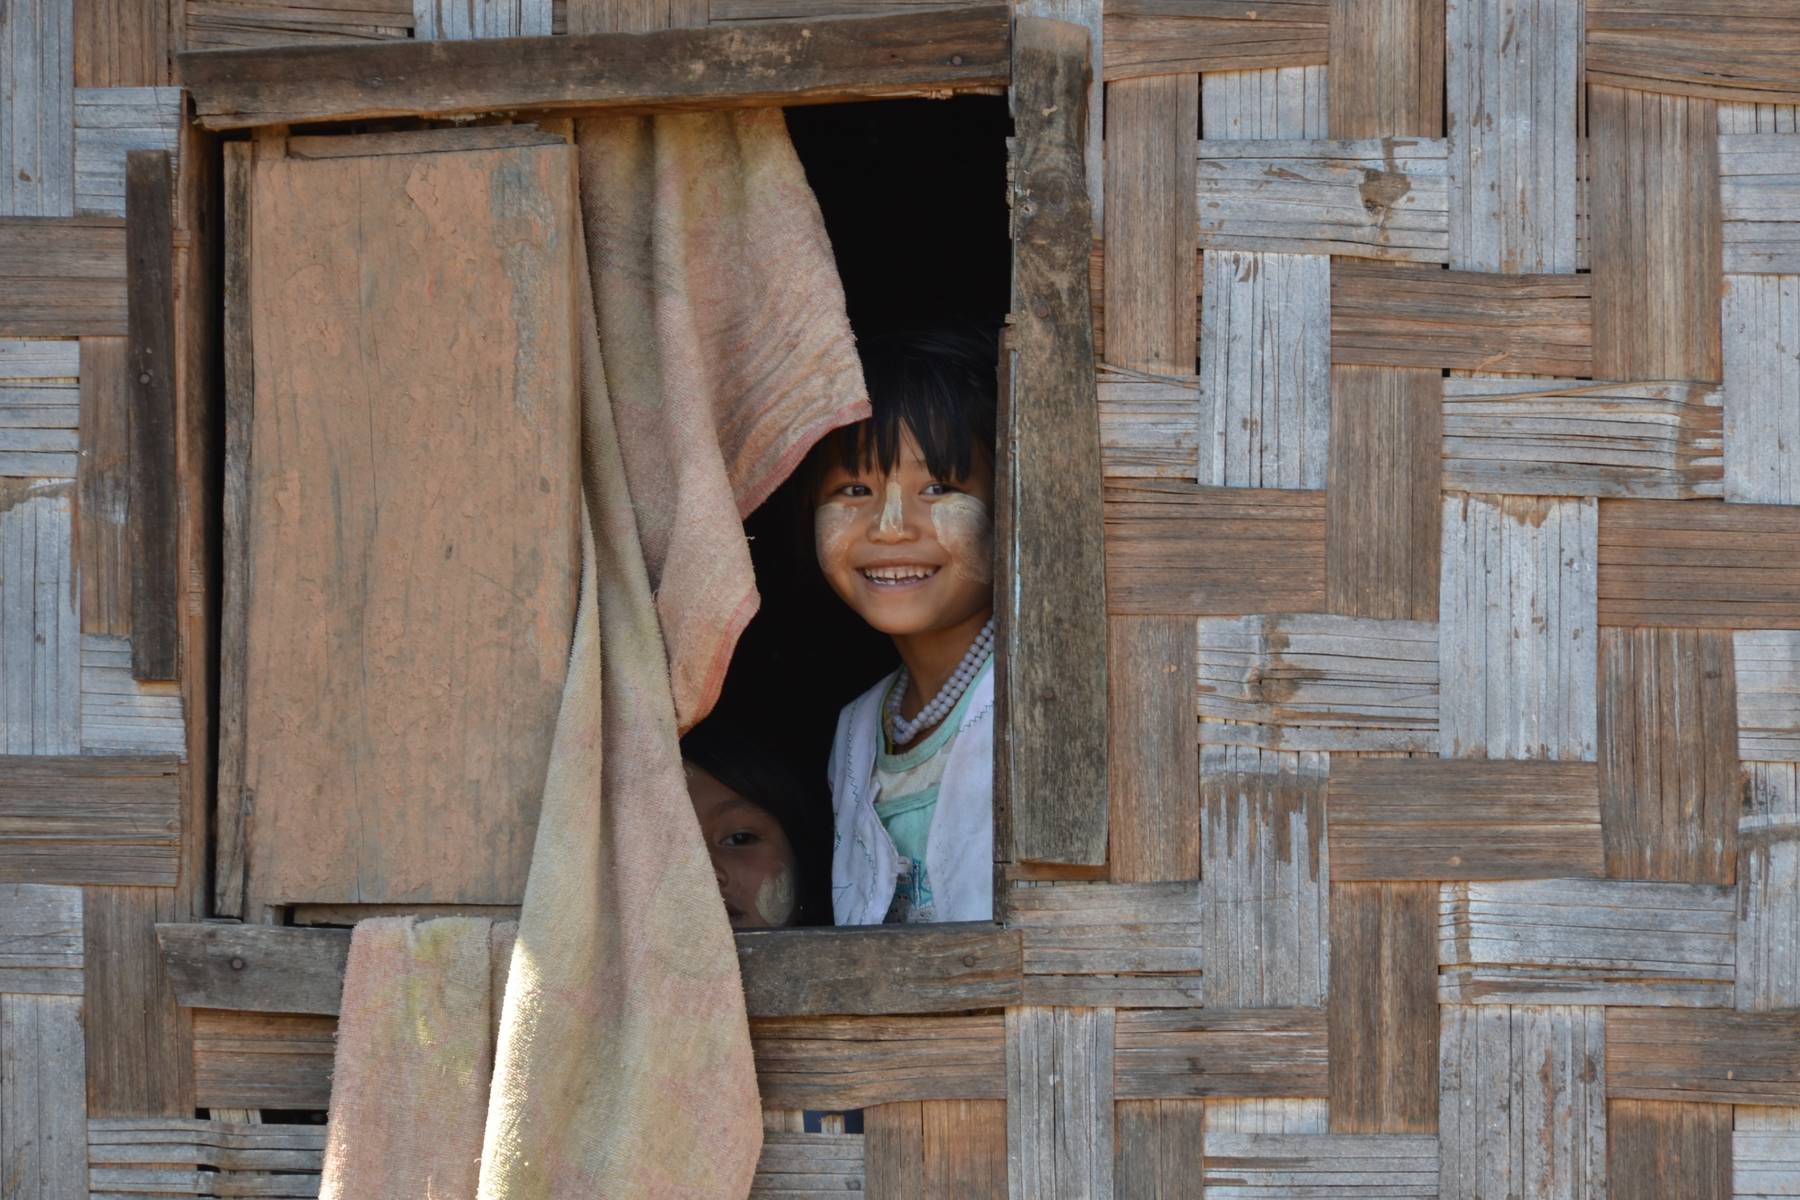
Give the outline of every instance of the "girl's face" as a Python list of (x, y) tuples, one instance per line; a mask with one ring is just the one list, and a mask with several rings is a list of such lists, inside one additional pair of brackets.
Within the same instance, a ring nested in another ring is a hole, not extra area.
[(707, 772), (691, 764), (684, 764), (689, 793), (712, 859), (718, 884), (733, 929), (784, 927), (794, 918), (796, 904), (796, 857), (779, 822), (764, 809), (726, 786)]
[(969, 476), (955, 481), (932, 475), (913, 436), (908, 431), (892, 472), (875, 468), (852, 470), (834, 464), (822, 479), (815, 503), (815, 547), (820, 567), (835, 592), (872, 627), (891, 636), (917, 635), (955, 627), (992, 608), (993, 540), (993, 467), (980, 453)]

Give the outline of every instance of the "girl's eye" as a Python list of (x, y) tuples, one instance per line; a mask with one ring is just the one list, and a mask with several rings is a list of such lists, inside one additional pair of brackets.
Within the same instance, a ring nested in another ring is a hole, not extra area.
[(749, 831), (739, 831), (728, 835), (721, 840), (721, 845), (733, 848), (738, 848), (754, 844), (759, 840), (756, 834)]
[(924, 494), (930, 496), (939, 496), (953, 494), (959, 490), (955, 485), (941, 481), (934, 481), (925, 487)]
[(861, 498), (869, 496), (873, 494), (868, 485), (861, 483), (848, 483), (838, 489), (838, 494), (848, 497)]

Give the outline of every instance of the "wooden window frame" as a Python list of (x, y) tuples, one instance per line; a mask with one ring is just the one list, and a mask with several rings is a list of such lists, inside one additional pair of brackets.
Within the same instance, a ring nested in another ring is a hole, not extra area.
[[(1099, 437), (1088, 270), (1092, 226), (1083, 155), (1091, 71), (1087, 30), (993, 5), (877, 17), (820, 19), (641, 33), (188, 52), (177, 57), (200, 126), (213, 132), (394, 117), (544, 116), (781, 106), (1009, 89), (1016, 126), (1012, 191), (1013, 305), (1001, 363), (1001, 449), (996, 490), (997, 735), (995, 770), (995, 920), (991, 923), (755, 931), (736, 935), (749, 1011), (757, 1017), (954, 1012), (1022, 1003), (1022, 938), (1005, 926), (1005, 886), (1038, 867), (1101, 869), (1108, 858), (1107, 639)], [(275, 1012), (336, 1013), (349, 941), (347, 929), (211, 924), (157, 927), (182, 1005)], [(245, 915), (241, 799), (225, 796), (235, 773), (221, 769), (214, 909), (222, 916)], [(249, 373), (248, 350), (226, 338), (227, 462)], [(227, 679), (221, 698), (221, 764), (229, 756), (237, 692)], [(222, 663), (242, 662), (242, 622), (227, 622)], [(227, 295), (248, 265), (226, 240)], [(226, 212), (244, 203), (227, 178)]]

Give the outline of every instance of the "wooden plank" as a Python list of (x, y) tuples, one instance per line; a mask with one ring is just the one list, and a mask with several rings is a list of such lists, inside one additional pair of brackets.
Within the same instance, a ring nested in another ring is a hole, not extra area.
[[(1196, 369), (1197, 287), (1187, 268), (1198, 248), (1195, 205), (1196, 171), (1194, 141), (1199, 125), (1199, 82), (1190, 72), (1146, 80), (1123, 80), (1107, 88), (1105, 247), (1106, 255), (1104, 330), (1106, 362), (1125, 369), (1180, 376), (1192, 374)], [(1110, 7), (1107, 18), (1107, 49), (1109, 56), (1117, 43), (1117, 7)]]
[(1426, 369), (1344, 365), (1331, 368), (1330, 457), (1327, 494), (1326, 583), (1328, 612), (1355, 617), (1433, 621), (1438, 615), (1441, 480), (1444, 444), (1440, 373)]
[(1800, 1102), (1800, 1012), (1743, 1013), (1717, 1009), (1625, 1008), (1613, 1010), (1607, 1021), (1607, 1092), (1609, 1097), (1725, 1104), (1792, 1105)]
[(1440, 753), (1445, 757), (1592, 760), (1595, 755), (1595, 614), (1596, 508), (1593, 500), (1461, 494), (1444, 497), (1439, 631), (1442, 648), (1443, 692)]
[(119, 217), (126, 216), (126, 158), (132, 151), (151, 150), (168, 153), (172, 164), (177, 164), (183, 109), (182, 90), (174, 87), (77, 87), (74, 93), (74, 131), (75, 213)]
[[(1082, 26), (1089, 34), (1089, 74), (1086, 94), (1083, 142), (1084, 175), (1095, 236), (1099, 237), (1104, 229), (1104, 184), (1106, 171), (1103, 152), (1104, 136), (1104, 24), (1102, 0), (1021, 0), (1015, 15), (1054, 19)], [(710, 20), (717, 21), (719, 4), (712, 4)]]
[(1005, 1098), (1006, 1037), (1002, 1017), (998, 1015), (956, 1016), (778, 1018), (752, 1020), (751, 1029), (759, 1085), (765, 1106), (825, 1109), (857, 1108), (908, 1100)]
[(1588, 105), (1591, 252), (1594, 293), (1594, 376), (1607, 379), (1671, 379), (1709, 381), (1721, 380), (1720, 307), (1723, 268), (1715, 102), (1711, 100), (1594, 87)]
[(1074, 24), (1021, 16), (1015, 26), (1012, 106), (1016, 124), (1010, 390), (1006, 421), (1008, 512), (1007, 588), (1000, 589), (998, 679), (1009, 737), (996, 765), (1007, 794), (1031, 800), (1011, 807), (1009, 859), (1081, 864), (1106, 862), (1108, 809), (1094, 801), (1108, 791), (1108, 665), (1099, 427), (1087, 282), (1092, 228), (1084, 177), (1085, 104), (1089, 79), (1087, 31)]
[(1413, 1135), (1313, 1135), (1209, 1132), (1205, 1136), (1204, 1163), (1206, 1196), (1220, 1200), (1268, 1200), (1299, 1195), (1327, 1200), (1352, 1200), (1378, 1193), (1385, 1197), (1438, 1197), (1439, 1153), (1436, 1137)]
[(827, 102), (1006, 84), (1009, 72), (1007, 9), (972, 6), (893, 16), (770, 23), (727, 28), (571, 35), (559, 38), (497, 38), (445, 43), (389, 42), (183, 53), (178, 60), (182, 81), (194, 95), (197, 118), (205, 128), (216, 129), (399, 115), (437, 116), (514, 109), (546, 110), (701, 106), (719, 108)]
[(550, 0), (413, 0), (414, 37), (423, 40), (463, 40), (477, 38), (547, 36), (552, 33), (552, 5)]
[(64, 0), (15, 0), (0, 11), (0, 104), (8, 115), (0, 127), (0, 216), (68, 217), (74, 213), (75, 186), (74, 149), (70, 131), (73, 121), (74, 29), (73, 6)]
[(93, 1118), (88, 1123), (88, 1158), (93, 1195), (113, 1198), (164, 1195), (174, 1192), (204, 1196), (317, 1197), (324, 1156), (324, 1126), (248, 1124), (220, 1119), (216, 1109), (212, 1120)]
[(76, 378), (80, 372), (78, 342), (68, 338), (0, 338), (0, 380), (8, 381), (33, 380), (60, 384)]
[[(1747, 1110), (1740, 1109), (1735, 1131), (1732, 1135), (1731, 1172), (1733, 1200), (1762, 1200), (1766, 1198), (1800, 1196), (1800, 1136), (1789, 1130), (1763, 1130), (1746, 1128), (1741, 1114)], [(1619, 1101), (1617, 1105), (1636, 1104), (1648, 1107), (1648, 1102)]]
[(156, 922), (178, 920), (187, 915), (175, 891), (138, 887), (94, 887), (86, 890), (86, 1021), (99, 1034), (88, 1045), (87, 1082), (88, 1112), (96, 1117), (187, 1116), (195, 1109), (191, 1015), (178, 1006), (154, 933)]
[(1332, 272), (1332, 363), (1588, 376), (1593, 375), (1593, 337), (1589, 279), (1584, 276), (1538, 275), (1500, 275), (1411, 265), (1342, 261)]
[(178, 765), (171, 759), (93, 757), (20, 756), (0, 758), (0, 879), (6, 882), (174, 885), (181, 823)]
[(1335, 136), (1342, 138), (1441, 137), (1444, 129), (1445, 0), (1333, 0), (1330, 12), (1329, 122)]
[(179, 7), (166, 0), (84, 0), (74, 7), (74, 84), (76, 88), (160, 87), (172, 84), (172, 53), (178, 37)]
[[(35, 755), (74, 754), (80, 750), (79, 635), (71, 503), (74, 491), (73, 481), (0, 478), (0, 719), (0, 749), (8, 754)], [(0, 779), (0, 795), (6, 795), (6, 782)]]
[(1607, 1161), (1609, 1195), (1620, 1200), (1649, 1200), (1653, 1197), (1678, 1196), (1695, 1200), (1730, 1200), (1733, 1195), (1733, 1140), (1731, 1111), (1723, 1105), (1615, 1099), (1606, 1106), (1610, 1148)]
[(1250, 494), (1238, 489), (1152, 479), (1108, 481), (1105, 491), (1108, 603), (1113, 614), (1208, 614), (1319, 612), (1324, 606), (1325, 546), (1325, 496), (1321, 491), (1262, 489)]
[(750, 1200), (796, 1200), (831, 1193), (862, 1192), (865, 1180), (864, 1145), (863, 1135), (792, 1132), (769, 1132), (764, 1135), (763, 1146), (749, 1194)]
[(126, 372), (131, 418), (129, 424), (129, 527), (133, 546), (131, 587), (133, 675), (140, 679), (174, 679), (178, 675), (180, 566), (175, 394), (177, 368), (174, 319), (173, 185), (168, 154), (158, 151), (131, 151), (126, 172), (129, 319), (126, 352)]
[(1611, 1063), (1606, 1053), (1609, 1016), (1603, 1008), (1555, 1006), (1470, 1007), (1455, 1005), (1443, 1008), (1441, 1053), (1439, 1133), (1442, 1157), (1439, 1196), (1444, 1200), (1466, 1200), (1503, 1195), (1592, 1196), (1604, 1189), (1607, 1177), (1606, 1087)]
[(30, 884), (0, 884), (0, 993), (81, 996), (83, 988), (84, 949), (82, 892), (81, 888)]
[(1727, 276), (1722, 308), (1725, 393), (1731, 398), (1724, 411), (1724, 499), (1738, 503), (1800, 504), (1800, 469), (1792, 448), (1800, 445), (1800, 275), (1737, 276)]
[(1446, 70), (1450, 192), (1450, 264), (1453, 269), (1513, 274), (1572, 273), (1576, 268), (1576, 207), (1581, 183), (1577, 155), (1581, 93), (1581, 6), (1562, 0), (1519, 0), (1502, 8), (1482, 0), (1446, 0)]
[(1439, 899), (1440, 1000), (1460, 1004), (1589, 1004), (1702, 1007), (1730, 1005), (1733, 985), (1735, 896), (1727, 889), (1701, 884), (1668, 884), (1569, 879), (1444, 884)]
[(1328, 52), (1328, 0), (1283, 0), (1277, 3), (1250, 4), (1235, 0), (1126, 0), (1106, 5), (1105, 77), (1108, 83), (1150, 76), (1175, 77), (1217, 71), (1273, 69), (1325, 63)]
[(1203, 1200), (1203, 1120), (1208, 1104), (1194, 1100), (1120, 1101), (1116, 1103), (1114, 1185), (1115, 1200)]
[(1113, 1195), (1114, 1137), (1113, 1099), (1115, 1015), (1111, 1009), (1018, 1007), (1006, 1011), (1007, 1147), (1007, 1183), (1010, 1200), (1102, 1200)]
[(322, 1110), (328, 1106), (335, 1040), (336, 1018), (305, 1015), (248, 1013), (202, 1010), (193, 1015), (193, 1072), (196, 1106), (212, 1109), (227, 1108)]
[(1735, 879), (1735, 833), (1742, 803), (1737, 752), (1737, 719), (1731, 635), (1714, 629), (1601, 629), (1599, 660), (1599, 778), (1608, 874), (1618, 878), (1730, 884)]
[(0, 1139), (0, 1162), (4, 1162), (7, 1200), (67, 1200), (88, 1195), (86, 1116), (83, 1088), (83, 1034), (81, 1000), (78, 996), (0, 994)]
[[(573, 149), (547, 146), (446, 154), (255, 162), (251, 289), (256, 391), (248, 468), (249, 512), (242, 744), (247, 748), (241, 786), (254, 796), (248, 903), (516, 903), (521, 897), (565, 668), (577, 570), (576, 397), (573, 324)], [(482, 339), (465, 337), (468, 311), (502, 312)], [(487, 203), (498, 174), (518, 181), (518, 203)], [(418, 204), (415, 171), (432, 181), (434, 204)], [(507, 523), (471, 523), (475, 511), (507, 511)], [(389, 348), (379, 357), (356, 352), (373, 337)]]
[(924, 1200), (922, 1163), (924, 1155), (922, 1101), (903, 1101), (868, 1106), (863, 1110), (865, 1149), (865, 1188), (870, 1200)]
[(1331, 1132), (1338, 1133), (1436, 1133), (1438, 1120), (1437, 1065), (1439, 1012), (1433, 973), (1424, 966), (1435, 961), (1435, 886), (1415, 883), (1332, 884), (1330, 902), (1331, 975), (1327, 1009), (1331, 1048), (1329, 1082)]
[[(1800, 271), (1800, 152), (1800, 137), (1795, 136), (1792, 106), (1723, 105), (1719, 106), (1720, 137), (1718, 146), (1724, 265), (1727, 274), (1792, 274)], [(1728, 312), (1726, 320), (1727, 367), (1730, 371), (1732, 320)], [(1727, 293), (1735, 285), (1727, 279)], [(1759, 125), (1758, 108), (1764, 113)]]
[(187, 749), (187, 733), (182, 694), (177, 684), (139, 681), (132, 674), (130, 643), (125, 638), (84, 633), (81, 638), (81, 745), (83, 754), (167, 755), (180, 757)]
[(1741, 760), (1800, 762), (1800, 630), (1740, 630), (1733, 634), (1733, 661), (1737, 699), (1738, 753)]
[(411, 37), (413, 21), (412, 0), (186, 0), (184, 6), (186, 50), (229, 49), (405, 39)]
[(1599, 876), (1604, 873), (1597, 770), (1595, 764), (1426, 759), (1348, 758), (1334, 764), (1329, 783), (1331, 877), (1333, 881), (1491, 879)]
[(1199, 710), (1204, 744), (1258, 746), (1273, 750), (1425, 750), (1438, 741), (1438, 638), (1430, 623), (1313, 615), (1202, 618), (1198, 624)]
[(948, 1100), (922, 1102), (922, 1166), (920, 1182), (923, 1200), (1005, 1200), (1008, 1194), (1007, 1109), (1003, 1102), (990, 1100)]
[[(1426, 263), (1446, 262), (1448, 198), (1444, 141), (1420, 139), (1213, 141), (1201, 141), (1197, 166), (1198, 234), (1202, 249), (1302, 253)], [(1217, 79), (1270, 73), (1252, 72), (1206, 77), (1209, 88)]]
[(1772, 6), (1756, 0), (1587, 0), (1587, 69), (1589, 82), (1648, 91), (1714, 97), (1744, 102), (1792, 104), (1800, 99), (1800, 17), (1781, 5)]
[(1800, 769), (1792, 763), (1747, 763), (1748, 784), (1746, 803), (1738, 827), (1739, 860), (1738, 873), (1736, 1007), (1743, 1010), (1767, 1011), (1800, 1007)]
[(1102, 366), (1097, 382), (1102, 474), (1108, 478), (1157, 478), (1189, 480), (1197, 479), (1201, 428), (1211, 423), (1205, 419), (1197, 376), (1155, 376)]
[(75, 473), (79, 402), (77, 344), (72, 338), (45, 342), (5, 341), (11, 354), (0, 356), (0, 469), (7, 475), (42, 477), (72, 477)]
[(162, 923), (154, 931), (173, 992), (183, 1007), (243, 1011), (337, 1015), (351, 937), (349, 929), (304, 929), (263, 925), (219, 923), (184, 924)]
[(124, 338), (81, 338), (80, 407), (80, 456), (76, 475), (82, 630), (87, 633), (128, 637), (130, 630), (131, 592), (131, 542), (129, 524), (129, 390), (126, 383), (126, 344)]
[(1328, 854), (1326, 842), (1326, 756), (1209, 743), (1202, 748), (1201, 818), (1204, 979), (1203, 1001), (1208, 1008), (1319, 1008), (1325, 1005), (1329, 979)]
[(127, 321), (125, 231), (123, 222), (110, 218), (41, 219), (0, 217), (0, 337), (35, 336), (125, 335)]
[(1202, 1003), (1204, 906), (1201, 886), (1195, 881), (1157, 883), (1075, 883), (1014, 886), (1007, 895), (1007, 926), (1020, 932), (1024, 943), (1025, 1003), (1032, 1005), (1190, 1008)]
[(1598, 582), (1599, 621), (1602, 625), (1755, 629), (1800, 628), (1800, 581), (1783, 567), (1800, 555), (1800, 506), (1744, 505), (1710, 501), (1604, 500), (1600, 502)]
[(747, 932), (736, 937), (748, 1011), (758, 1016), (792, 1016), (830, 1014), (895, 1014), (964, 1011), (1019, 1003), (1022, 997), (1022, 952), (1020, 935), (983, 923), (932, 926), (925, 929), (886, 928), (833, 930), (802, 929)]
[(1286, 1099), (1265, 1097), (1248, 1099), (1215, 1099), (1205, 1103), (1205, 1133), (1246, 1134), (1287, 1134), (1316, 1135), (1329, 1133), (1329, 1102), (1322, 1099)]
[(1203, 1099), (1209, 1097), (1323, 1097), (1328, 1093), (1325, 1014), (1315, 1009), (1264, 1009), (1214, 1010), (1121, 1010), (1116, 1016), (1114, 1095), (1120, 1099)]
[(1198, 730), (1195, 708), (1196, 650), (1194, 621), (1178, 616), (1116, 616), (1109, 618), (1110, 748), (1110, 875), (1119, 883), (1198, 879), (1200, 872), (1199, 767)]
[[(1207, 70), (1201, 80), (1201, 135), (1203, 142), (1325, 139), (1329, 136), (1326, 70), (1322, 65), (1239, 70)], [(1199, 148), (1203, 157), (1218, 149), (1230, 152), (1231, 145)]]

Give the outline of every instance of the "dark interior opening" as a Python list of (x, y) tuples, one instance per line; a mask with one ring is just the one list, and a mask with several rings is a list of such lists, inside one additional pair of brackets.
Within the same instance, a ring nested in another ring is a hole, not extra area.
[[(820, 205), (843, 282), (850, 319), (858, 337), (889, 331), (963, 324), (998, 331), (1010, 304), (1010, 248), (1005, 190), (1005, 141), (1012, 129), (1004, 97), (974, 96), (942, 101), (921, 100), (820, 106), (787, 110), (788, 127)], [(798, 843), (808, 923), (830, 924), (828, 891), (832, 820), (826, 772), (838, 710), (899, 663), (887, 638), (866, 627), (826, 586), (814, 563), (810, 504), (786, 485), (745, 522), (763, 604), (741, 639), (712, 721), (726, 723), (781, 760), (804, 791)]]

